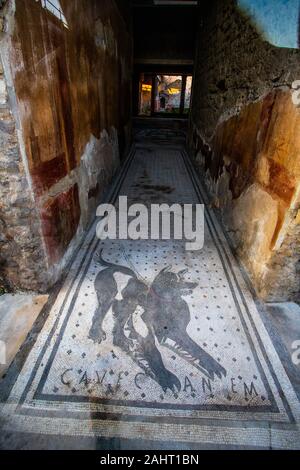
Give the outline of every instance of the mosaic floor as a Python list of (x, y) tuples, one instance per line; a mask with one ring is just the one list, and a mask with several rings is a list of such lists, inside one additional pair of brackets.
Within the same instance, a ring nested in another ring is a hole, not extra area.
[[(80, 437), (95, 436), (110, 438), (143, 439), (162, 442), (183, 442), (209, 446), (230, 446), (280, 448), (300, 448), (300, 407), (295, 393), (263, 324), (256, 306), (213, 213), (205, 207), (205, 243), (202, 250), (187, 252), (183, 241), (99, 241), (96, 236), (96, 224), (92, 227), (76, 257), (66, 279), (50, 309), (49, 316), (12, 389), (8, 400), (1, 408), (1, 432), (8, 431)], [(154, 146), (149, 138), (145, 143), (140, 139), (128, 159), (110, 195), (112, 203), (120, 195), (128, 195), (129, 202), (158, 203), (205, 203), (204, 193), (187, 157), (181, 147), (165, 145), (163, 138)]]

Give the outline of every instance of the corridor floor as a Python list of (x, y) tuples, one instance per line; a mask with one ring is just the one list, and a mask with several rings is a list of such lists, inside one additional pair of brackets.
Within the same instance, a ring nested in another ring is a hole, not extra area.
[[(21, 370), (12, 382), (9, 396), (1, 408), (1, 433), (11, 441), (18, 435), (38, 435), (51, 438), (59, 435), (81, 441), (88, 438), (130, 439), (136, 442), (149, 441), (169, 448), (188, 447), (300, 448), (300, 408), (298, 400), (260, 316), (253, 298), (214, 214), (205, 204), (205, 244), (200, 251), (186, 251), (184, 242), (179, 240), (137, 241), (128, 240), (100, 241), (96, 236), (96, 223), (92, 226), (56, 296), (48, 306), (48, 317)], [(131, 153), (110, 193), (110, 201), (114, 203), (119, 195), (128, 195), (128, 203), (206, 203), (205, 195), (182, 145), (183, 135), (162, 133), (154, 138), (150, 131), (139, 131)]]

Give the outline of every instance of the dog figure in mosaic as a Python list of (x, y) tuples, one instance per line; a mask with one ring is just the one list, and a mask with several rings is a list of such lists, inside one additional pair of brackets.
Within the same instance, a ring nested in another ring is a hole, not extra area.
[(170, 266), (162, 270), (154, 280), (148, 294), (147, 305), (147, 309), (144, 316), (147, 324), (153, 325), (154, 334), (161, 345), (165, 346), (172, 350), (187, 361), (213, 379), (215, 374), (220, 379), (227, 374), (226, 370), (210, 355), (197, 344), (189, 335), (187, 331), (188, 326), (191, 320), (190, 310), (187, 302), (182, 297), (192, 294), (193, 290), (197, 287), (197, 283), (187, 282), (184, 277), (188, 270), (186, 269), (176, 273), (172, 272)]
[[(155, 344), (155, 338), (151, 328), (147, 329), (147, 333), (144, 337), (135, 330), (132, 316), (140, 305), (144, 310), (147, 300), (148, 288), (143, 282), (139, 280), (134, 272), (129, 268), (109, 263), (102, 258), (102, 252), (95, 254), (94, 260), (106, 268), (99, 272), (95, 281), (95, 288), (98, 300), (98, 306), (94, 314), (92, 325), (89, 332), (89, 338), (95, 343), (99, 344), (106, 339), (106, 334), (103, 329), (103, 321), (108, 311), (112, 308), (114, 321), (113, 332), (113, 344), (119, 347), (135, 361), (145, 372), (149, 376), (156, 380), (165, 392), (169, 388), (173, 390), (181, 388), (179, 379), (171, 372), (165, 368), (161, 355)], [(116, 300), (118, 292), (118, 287), (117, 282), (114, 276), (117, 273), (130, 277), (125, 287), (121, 292), (122, 300)]]
[[(215, 373), (219, 378), (226, 375), (225, 369), (191, 339), (186, 330), (190, 321), (190, 313), (188, 305), (182, 296), (190, 294), (197, 286), (196, 282), (188, 282), (184, 279), (187, 269), (176, 274), (168, 268), (164, 268), (156, 277), (150, 288), (142, 281), (138, 279), (134, 271), (129, 268), (109, 263), (102, 259), (102, 251), (96, 255), (96, 261), (106, 268), (98, 273), (95, 282), (95, 288), (98, 300), (98, 306), (95, 312), (88, 337), (96, 343), (100, 343), (107, 338), (102, 326), (106, 314), (112, 308), (114, 321), (113, 334), (113, 343), (125, 352), (151, 377), (160, 385), (165, 392), (168, 388), (174, 391), (180, 390), (181, 386), (179, 379), (164, 366), (161, 354), (156, 345), (156, 341), (172, 350), (213, 379)], [(130, 277), (127, 284), (121, 292), (122, 300), (117, 300), (118, 288), (117, 282), (114, 276), (117, 272)], [(135, 326), (135, 319), (139, 316), (144, 328), (144, 332), (139, 331)]]

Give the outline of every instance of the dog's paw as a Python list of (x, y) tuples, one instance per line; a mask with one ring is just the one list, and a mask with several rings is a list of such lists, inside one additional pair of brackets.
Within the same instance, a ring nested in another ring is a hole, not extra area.
[(159, 377), (158, 379), (160, 385), (165, 393), (166, 393), (169, 388), (172, 392), (176, 393), (177, 391), (180, 392), (181, 388), (181, 384), (179, 380), (176, 375), (175, 375), (166, 369)]
[(221, 366), (218, 362), (213, 359), (211, 359), (207, 365), (205, 367), (207, 371), (212, 379), (213, 381), (215, 375), (220, 379), (222, 379), (222, 377), (226, 377), (227, 373), (226, 369)]
[(122, 335), (116, 336), (116, 334), (113, 338), (113, 344), (118, 347), (122, 349), (124, 351), (128, 353), (130, 353), (134, 352), (135, 344), (134, 340), (132, 340), (132, 339)]
[(95, 343), (101, 344), (101, 342), (106, 340), (106, 333), (101, 329), (97, 328), (91, 328), (88, 338), (92, 340)]

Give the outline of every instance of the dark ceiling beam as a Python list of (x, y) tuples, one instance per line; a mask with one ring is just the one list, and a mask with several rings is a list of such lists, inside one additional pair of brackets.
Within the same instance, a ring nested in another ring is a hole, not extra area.
[(192, 0), (185, 0), (187, 1), (181, 0), (132, 0), (132, 6), (135, 8), (139, 8), (150, 7), (154, 8), (165, 7), (169, 6), (172, 7), (197, 7), (198, 5), (198, 1)]

